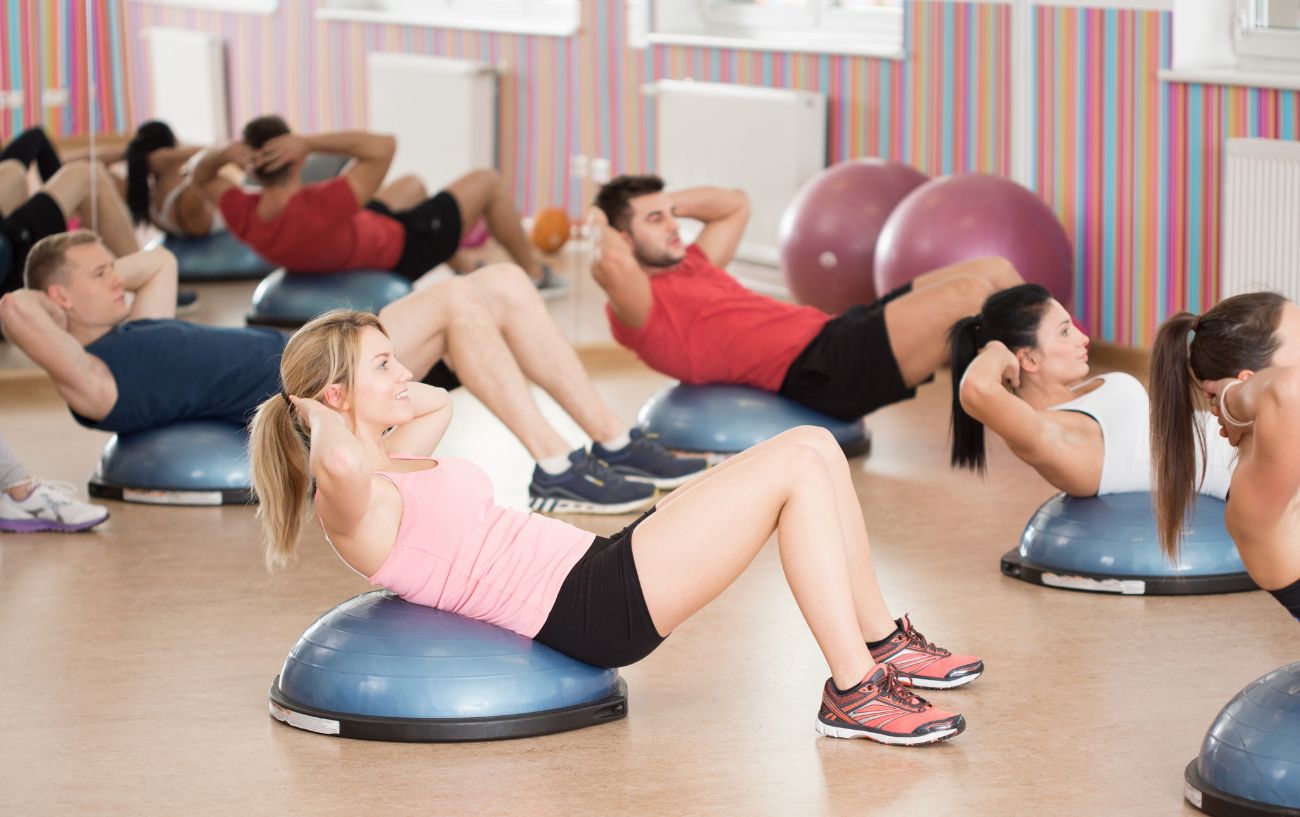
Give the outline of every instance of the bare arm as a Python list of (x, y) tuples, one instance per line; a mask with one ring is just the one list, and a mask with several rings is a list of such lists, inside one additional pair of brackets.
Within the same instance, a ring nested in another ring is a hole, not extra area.
[(589, 227), (593, 231), (592, 240), (597, 249), (592, 271), (594, 279), (605, 292), (614, 315), (627, 326), (640, 327), (648, 320), (653, 303), (649, 279), (634, 257), (627, 237), (609, 227), (603, 211), (593, 207), (589, 216)]
[(180, 170), (194, 156), (205, 149), (197, 146), (180, 146), (173, 148), (162, 148), (152, 151), (148, 157), (149, 171), (156, 175)]
[(396, 150), (396, 140), (392, 136), (361, 131), (345, 131), (307, 136), (289, 134), (270, 140), (257, 154), (257, 163), (272, 171), (289, 161), (302, 160), (311, 152), (320, 152), (344, 154), (354, 158), (342, 175), (349, 183), (361, 206), (374, 197), (388, 172)]
[(1019, 459), (1036, 468), (1056, 466), (1062, 454), (1061, 449), (1062, 438), (1056, 426), (1048, 422), (1044, 414), (1010, 392), (1007, 387), (1019, 387), (1020, 372), (1017, 358), (1003, 343), (995, 341), (985, 346), (968, 367), (960, 383), (959, 396), (962, 407), (968, 414), (1004, 439), (1012, 451)]
[(178, 268), (175, 256), (162, 246), (153, 249), (138, 252), (118, 258), (113, 267), (121, 279), (126, 290), (136, 294), (127, 320), (149, 318), (171, 318), (175, 316), (178, 281)]
[(723, 267), (730, 263), (743, 236), (750, 214), (749, 198), (741, 189), (728, 189), (713, 187), (697, 187), (674, 192), (668, 195), (674, 206), (674, 216), (696, 219), (705, 224), (695, 243), (716, 266)]
[(384, 438), (385, 449), (391, 454), (406, 454), (416, 456), (427, 456), (434, 451), (444, 435), (452, 418), (452, 402), (447, 390), (417, 382), (409, 382), (407, 388), (414, 415), (412, 420), (396, 428)]
[(201, 157), (195, 166), (190, 180), (215, 206), (226, 191), (236, 185), (220, 173), (223, 167), (232, 163), (246, 168), (252, 158), (252, 152), (243, 142), (231, 142), (221, 148), (210, 148), (202, 152)]
[(317, 512), (327, 529), (346, 535), (356, 531), (364, 520), (371, 498), (370, 474), (365, 470), (362, 444), (348, 428), (341, 414), (316, 400), (290, 397), (298, 416), (303, 418), (310, 431), (310, 449), (309, 470), (324, 501), (317, 503)]
[[(1300, 425), (1300, 367), (1281, 367), (1261, 370), (1243, 382), (1229, 379), (1205, 383), (1206, 392), (1213, 397), (1214, 411), (1234, 445), (1243, 435), (1253, 434), (1255, 438), (1249, 457), (1242, 458), (1234, 474), (1232, 486), (1233, 503), (1249, 505), (1252, 514), (1271, 519), (1282, 514), (1300, 491), (1300, 445), (1295, 432)], [(1239, 382), (1225, 393), (1225, 388), (1232, 382)], [(1221, 398), (1226, 405), (1226, 413), (1218, 402)]]
[(58, 393), (73, 410), (82, 416), (97, 420), (105, 418), (117, 401), (117, 385), (104, 362), (89, 354), (67, 330), (65, 313), (42, 292), (24, 289), (9, 293), (0, 299), (0, 322), (6, 335), (49, 374)]

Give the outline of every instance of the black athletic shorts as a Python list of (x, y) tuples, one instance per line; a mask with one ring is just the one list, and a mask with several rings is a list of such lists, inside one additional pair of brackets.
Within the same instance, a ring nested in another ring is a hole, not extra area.
[(46, 193), (37, 192), (7, 217), (0, 221), (0, 228), (8, 239), (11, 257), (0, 286), (0, 295), (23, 287), (23, 273), (27, 257), (31, 249), (41, 238), (67, 231), (67, 224), (61, 209), (55, 200)]
[(608, 668), (627, 666), (644, 658), (665, 640), (655, 628), (645, 602), (631, 547), (634, 529), (653, 512), (653, 508), (611, 537), (597, 537), (587, 552), (573, 567), (563, 583), (550, 613), (534, 640), (591, 665)]
[(912, 291), (910, 282), (869, 304), (856, 306), (831, 319), (795, 359), (788, 370), (779, 391), (781, 395), (829, 416), (847, 420), (857, 419), (883, 406), (915, 396), (915, 388), (907, 388), (890, 344), (884, 316), (884, 305)]
[(425, 384), (451, 391), (462, 386), (461, 382), (457, 376), (443, 360), (439, 360), (419, 381)]
[(414, 280), (451, 258), (459, 248), (462, 232), (462, 221), (459, 205), (448, 191), (441, 191), (417, 206), (406, 210), (394, 211), (378, 200), (373, 200), (364, 205), (367, 209), (392, 218), (403, 225), (405, 234), (403, 250), (393, 271), (409, 279)]

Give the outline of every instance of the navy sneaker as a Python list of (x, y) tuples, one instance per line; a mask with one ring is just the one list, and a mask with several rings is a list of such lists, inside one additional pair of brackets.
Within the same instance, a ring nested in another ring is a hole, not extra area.
[(566, 513), (621, 514), (641, 510), (653, 503), (656, 491), (652, 485), (628, 481), (580, 448), (568, 455), (573, 467), (558, 475), (551, 475), (536, 466), (529, 489), (531, 509), (544, 512)]
[(592, 455), (606, 464), (625, 479), (630, 481), (651, 484), (660, 489), (672, 489), (678, 487), (708, 467), (708, 460), (701, 458), (676, 456), (654, 440), (656, 435), (643, 433), (640, 429), (632, 429), (629, 434), (631, 441), (628, 445), (616, 451), (610, 451), (598, 443), (592, 445)]
[(198, 292), (190, 290), (179, 290), (177, 294), (177, 306), (176, 315), (182, 315), (191, 314), (197, 311)]

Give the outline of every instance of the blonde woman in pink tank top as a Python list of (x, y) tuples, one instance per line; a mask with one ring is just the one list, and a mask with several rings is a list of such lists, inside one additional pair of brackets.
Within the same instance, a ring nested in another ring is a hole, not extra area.
[(250, 453), (271, 568), (290, 558), (316, 484), (314, 510), (339, 557), (353, 569), (406, 599), (498, 624), (593, 664), (618, 667), (643, 658), (680, 624), (730, 586), (775, 532), (784, 571), (797, 603), (830, 668), (815, 728), (824, 735), (909, 745), (948, 739), (966, 728), (962, 715), (937, 709), (911, 691), (913, 687), (943, 689), (968, 683), (983, 673), (982, 661), (937, 647), (914, 629), (906, 616), (893, 620), (877, 584), (863, 518), (842, 451), (824, 429), (797, 428), (752, 448), (689, 482), (614, 537), (601, 538), (560, 521), (497, 506), (487, 477), (468, 460), (429, 458), (450, 422), (451, 406), (445, 391), (410, 381), (377, 317), (341, 310), (318, 317), (295, 334), (285, 349), (280, 370), (285, 392), (261, 404), (252, 425)]

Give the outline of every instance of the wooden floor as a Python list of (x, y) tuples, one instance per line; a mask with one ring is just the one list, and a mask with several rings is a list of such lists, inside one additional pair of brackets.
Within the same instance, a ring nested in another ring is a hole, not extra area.
[[(988, 674), (963, 690), (931, 693), (937, 704), (965, 712), (969, 730), (951, 742), (921, 749), (818, 738), (812, 729), (826, 668), (785, 586), (773, 542), (721, 599), (677, 630), (653, 656), (623, 672), (630, 689), (630, 716), (624, 721), (550, 737), (473, 745), (413, 745), (348, 741), (296, 731), (268, 717), (265, 692), (293, 642), (320, 613), (368, 587), (335, 559), (314, 526), (302, 538), (299, 564), (273, 577), (262, 569), (252, 508), (164, 508), (112, 503), (112, 518), (92, 534), (0, 535), (0, 814), (5, 815), (492, 815), (666, 814), (1173, 815), (1196, 813), (1182, 801), (1182, 773), (1215, 713), (1242, 685), (1297, 656), (1296, 626), (1262, 593), (1186, 598), (1122, 598), (1044, 589), (1001, 577), (997, 562), (1051, 488), (999, 449), (986, 482), (947, 468), (948, 377), (942, 373), (916, 400), (873, 414), (874, 451), (851, 464), (886, 595), (898, 615), (909, 610), (920, 630), (944, 645), (984, 656)], [(0, 435), (41, 475), (83, 485), (107, 436), (78, 428), (43, 379), (0, 381)], [(524, 450), (463, 390), (444, 454), (471, 456), (491, 474), (503, 503), (523, 506), (530, 463)], [(664, 379), (617, 355), (595, 355), (590, 368), (602, 392), (628, 420)], [(573, 522), (604, 534), (628, 518), (573, 517)]]

